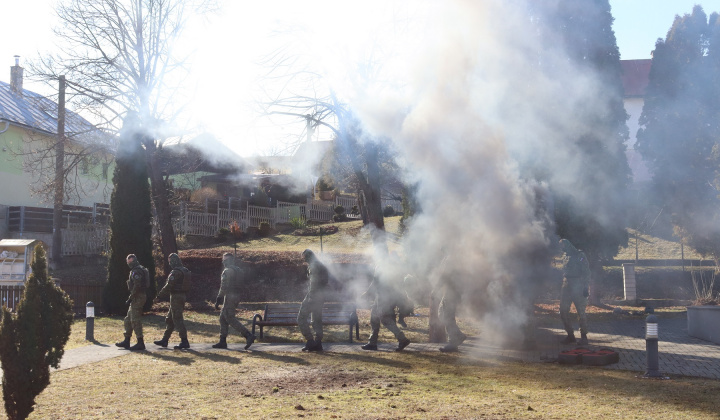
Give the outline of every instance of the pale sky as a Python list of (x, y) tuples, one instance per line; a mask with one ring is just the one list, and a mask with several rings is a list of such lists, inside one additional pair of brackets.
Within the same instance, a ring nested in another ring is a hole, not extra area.
[[(302, 125), (276, 126), (264, 119), (259, 119), (245, 102), (249, 102), (251, 93), (257, 90), (256, 77), (262, 70), (254, 64), (259, 56), (273, 49), (268, 44), (267, 29), (279, 23), (296, 23), (313, 29), (318, 34), (330, 34), (312, 39), (313, 43), (320, 43), (327, 52), (341, 45), (346, 48), (355, 42), (352, 36), (344, 36), (340, 45), (337, 34), (361, 34), (374, 28), (364, 23), (374, 21), (375, 25), (382, 25), (377, 16), (380, 8), (386, 6), (389, 2), (350, 2), (315, 0), (300, 2), (294, 0), (253, 2), (221, 0), (224, 7), (220, 14), (211, 18), (209, 25), (188, 28), (190, 36), (186, 46), (197, 50), (193, 69), (196, 79), (190, 84), (195, 86), (194, 112), (209, 131), (213, 132), (233, 150), (242, 155), (262, 154), (282, 149), (282, 142), (300, 133)], [(701, 4), (707, 14), (720, 10), (720, 0), (610, 0), (615, 21), (614, 29), (622, 59), (636, 59), (649, 58), (656, 40), (665, 36), (676, 14), (690, 13), (695, 4)], [(4, 1), (2, 12), (3, 22), (0, 26), (0, 80), (8, 82), (15, 55), (21, 56), (20, 63), (56, 48), (51, 30), (54, 23), (54, 0)], [(46, 94), (46, 87), (26, 82), (25, 88)], [(403, 7), (404, 1), (391, 2), (397, 7)], [(316, 57), (320, 60), (333, 60), (327, 57)], [(330, 135), (321, 131), (319, 137)]]

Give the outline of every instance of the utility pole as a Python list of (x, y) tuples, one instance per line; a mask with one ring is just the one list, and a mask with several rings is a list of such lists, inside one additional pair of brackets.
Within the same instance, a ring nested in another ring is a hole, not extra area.
[(65, 90), (66, 86), (65, 75), (59, 77), (58, 115), (57, 120), (57, 136), (55, 148), (55, 170), (53, 220), (52, 255), (52, 259), (55, 267), (61, 266), (62, 250), (62, 237), (61, 233), (62, 223), (62, 212), (64, 200), (64, 154), (65, 132)]

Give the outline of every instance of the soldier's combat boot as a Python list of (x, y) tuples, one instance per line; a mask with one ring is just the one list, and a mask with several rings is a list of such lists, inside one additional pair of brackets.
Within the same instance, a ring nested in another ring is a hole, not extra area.
[(410, 340), (406, 338), (403, 340), (399, 341), (398, 347), (394, 350), (400, 352), (401, 351), (410, 344)]
[(154, 344), (162, 347), (166, 347), (168, 346), (168, 342), (171, 334), (168, 334), (166, 330), (161, 340), (158, 340), (153, 342)]
[(320, 339), (314, 341), (314, 345), (313, 346), (309, 351), (323, 351), (323, 349), (322, 344)]
[(136, 344), (130, 347), (129, 346), (129, 350), (134, 351), (140, 350), (144, 350), (146, 349), (143, 338), (138, 338)]
[(564, 344), (569, 344), (576, 343), (576, 339), (573, 332), (569, 332), (566, 338), (565, 338), (560, 342)]
[(377, 344), (368, 342), (367, 344), (361, 346), (361, 349), (366, 350), (378, 350)]
[(588, 345), (587, 333), (583, 332), (581, 332), (581, 338), (578, 342), (579, 345)]
[(127, 349), (130, 348), (130, 337), (129, 335), (125, 335), (125, 337), (123, 341), (115, 343), (116, 346), (119, 347)]
[(189, 342), (188, 341), (186, 337), (185, 338), (181, 338), (181, 342), (177, 345), (173, 348), (177, 350), (190, 348)]
[(301, 350), (304, 351), (310, 351), (314, 348), (315, 344), (314, 340), (311, 339), (307, 341), (305, 345)]
[(226, 337), (226, 336), (221, 335), (219, 339), (219, 342), (211, 346), (214, 348), (225, 349), (227, 348)]
[(245, 350), (249, 349), (256, 339), (256, 336), (248, 331), (245, 335), (246, 343), (246, 344), (244, 347)]
[(451, 352), (456, 352), (460, 349), (458, 349), (458, 345), (454, 343), (448, 343), (448, 344), (440, 348), (439, 350), (442, 352), (450, 353)]

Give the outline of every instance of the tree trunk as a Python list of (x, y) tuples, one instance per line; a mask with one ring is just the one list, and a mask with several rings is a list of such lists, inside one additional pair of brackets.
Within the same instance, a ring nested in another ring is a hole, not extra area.
[(55, 268), (61, 267), (62, 249), (62, 214), (64, 199), (64, 182), (65, 178), (64, 167), (65, 115), (65, 76), (60, 76), (59, 81), (58, 111), (57, 128), (57, 136), (55, 150), (55, 168), (53, 218), (52, 251), (51, 258)]
[(589, 291), (588, 304), (595, 306), (602, 306), (599, 287), (598, 285), (601, 283), (599, 280), (603, 274), (602, 265), (601, 261), (593, 258), (589, 258), (590, 271), (591, 275), (590, 274)]
[[(163, 271), (165, 275), (169, 274), (171, 270), (168, 260), (168, 256), (173, 253), (177, 253), (177, 244), (173, 227), (171, 209), (169, 202), (169, 195), (167, 185), (162, 175), (161, 169), (159, 152), (153, 141), (145, 142), (146, 146), (148, 170), (150, 177), (151, 190), (153, 203), (155, 208), (161, 244), (160, 243), (163, 256)], [(153, 145), (148, 147), (149, 142)]]
[[(380, 187), (380, 170), (378, 162), (378, 152), (377, 145), (369, 141), (365, 146), (365, 154), (367, 173), (367, 178), (361, 173), (355, 173), (359, 181), (359, 186), (362, 191), (364, 199), (364, 224), (374, 224), (376, 229), (372, 230), (371, 237), (376, 251), (387, 256), (388, 250), (385, 235), (384, 217), (382, 211), (382, 207)], [(367, 217), (367, 222), (365, 219), (365, 214)]]

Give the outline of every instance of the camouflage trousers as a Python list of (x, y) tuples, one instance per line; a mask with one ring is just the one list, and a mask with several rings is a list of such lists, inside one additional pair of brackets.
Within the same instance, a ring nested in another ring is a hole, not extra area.
[(143, 311), (143, 307), (146, 301), (147, 297), (145, 293), (141, 293), (132, 299), (131, 303), (126, 316), (124, 319), (124, 333), (126, 337), (131, 337), (134, 330), (137, 339), (142, 339), (143, 337), (142, 317)]
[(187, 339), (187, 331), (184, 322), (183, 311), (184, 313), (184, 305), (186, 301), (186, 293), (170, 293), (170, 308), (166, 316), (165, 321), (167, 326), (163, 338), (164, 340), (168, 340), (172, 334), (174, 330), (177, 330), (181, 339)]
[[(298, 313), (297, 322), (301, 333), (307, 341), (313, 341), (311, 340), (321, 341), (323, 337), (322, 312), (324, 301), (324, 295), (321, 293), (316, 293), (312, 295), (308, 294), (302, 302)], [(312, 331), (310, 327), (309, 317), (311, 319)], [(313, 337), (313, 332), (315, 333), (315, 337)]]
[(448, 338), (449, 344), (458, 344), (466, 337), (459, 328), (456, 322), (456, 312), (461, 296), (459, 292), (453, 288), (447, 287), (440, 304), (439, 311), (439, 317), (445, 328)]
[(244, 337), (249, 333), (248, 329), (236, 318), (236, 309), (240, 301), (240, 296), (234, 293), (225, 295), (222, 309), (219, 320), (220, 322), (220, 336), (227, 336), (229, 331), (229, 326), (231, 326)]
[(404, 334), (398, 327), (395, 319), (395, 306), (402, 308), (402, 302), (398, 302), (397, 299), (393, 299), (389, 296), (378, 295), (371, 307), (370, 323), (372, 331), (368, 341), (369, 344), (377, 344), (381, 324), (385, 326), (389, 331), (393, 333), (397, 340), (400, 342), (407, 340)]
[(586, 314), (587, 298), (584, 293), (587, 286), (578, 279), (572, 279), (564, 278), (562, 284), (560, 302), (560, 315), (565, 329), (568, 334), (572, 334), (574, 331), (570, 314), (570, 310), (571, 304), (574, 304), (579, 320), (581, 333), (587, 334), (587, 318)]

